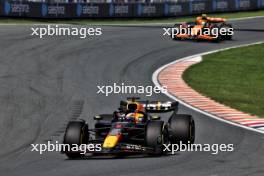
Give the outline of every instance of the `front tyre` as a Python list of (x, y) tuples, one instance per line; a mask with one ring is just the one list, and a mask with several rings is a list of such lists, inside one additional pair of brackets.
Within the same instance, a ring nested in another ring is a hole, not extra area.
[(170, 118), (168, 122), (168, 127), (170, 142), (174, 144), (180, 144), (181, 141), (182, 143), (183, 144), (189, 144), (187, 143), (193, 144), (195, 139), (195, 124), (193, 118), (190, 116), (192, 115), (182, 114), (173, 114)]
[(167, 139), (167, 129), (163, 121), (149, 121), (146, 126), (145, 136), (146, 146), (150, 147), (154, 149), (154, 154), (159, 155), (163, 154), (163, 144), (166, 143)]
[(70, 150), (64, 151), (66, 155), (70, 158), (78, 158), (83, 156), (85, 154), (81, 154), (81, 151), (72, 151), (74, 147), (76, 150), (76, 146), (78, 146), (78, 147), (82, 144), (87, 144), (89, 139), (88, 126), (84, 121), (72, 121), (68, 123), (64, 137), (64, 139), (63, 143), (65, 144), (69, 144), (70, 148)]
[[(177, 33), (175, 33), (175, 29), (176, 31), (179, 30), (181, 25), (182, 24), (175, 24), (172, 29), (171, 32), (171, 36), (172, 40), (181, 40), (181, 38), (179, 37), (177, 37)], [(176, 29), (177, 29), (178, 30), (176, 30)]]

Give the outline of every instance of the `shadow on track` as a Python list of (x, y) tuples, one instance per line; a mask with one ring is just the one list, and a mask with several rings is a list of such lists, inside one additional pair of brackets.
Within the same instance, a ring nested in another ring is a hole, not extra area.
[[(165, 154), (161, 156), (157, 156), (153, 155), (154, 156), (148, 155), (140, 155), (142, 154), (137, 155), (133, 154), (135, 155), (103, 155), (99, 156), (101, 155), (95, 156), (91, 155), (89, 156), (85, 156), (80, 158), (72, 159), (68, 159), (70, 158), (65, 159), (66, 161), (81, 160), (113, 160), (120, 159), (118, 160), (123, 159), (138, 159), (155, 158), (161, 158), (173, 156), (170, 154)], [(178, 152), (177, 154), (173, 154), (175, 155), (179, 155)]]

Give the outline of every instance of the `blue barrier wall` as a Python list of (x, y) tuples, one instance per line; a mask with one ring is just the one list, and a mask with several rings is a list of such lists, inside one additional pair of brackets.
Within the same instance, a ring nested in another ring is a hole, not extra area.
[(54, 4), (50, 3), (19, 2), (13, 2), (9, 0), (0, 0), (0, 16), (11, 17), (23, 17), (46, 18), (96, 18), (119, 17), (164, 17), (177, 16), (192, 15), (204, 13), (223, 12), (244, 11), (249, 10), (253, 10), (264, 9), (264, 0), (199, 0), (190, 2), (178, 3), (155, 3), (145, 4), (141, 3), (131, 4), (116, 4), (112, 3), (106, 4), (100, 4), (92, 3), (94, 4), (80, 3), (58, 3)]

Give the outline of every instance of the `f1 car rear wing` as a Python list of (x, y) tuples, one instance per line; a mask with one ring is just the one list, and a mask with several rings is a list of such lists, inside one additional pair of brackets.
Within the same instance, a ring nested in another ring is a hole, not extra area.
[(151, 112), (160, 113), (164, 112), (177, 111), (178, 109), (178, 105), (180, 104), (177, 102), (172, 102), (168, 101), (164, 102), (158, 101), (153, 101), (149, 102), (147, 101), (142, 103), (145, 108), (147, 112)]
[(129, 104), (134, 104), (138, 103), (142, 105), (143, 105), (144, 109), (145, 107), (146, 112), (153, 113), (160, 113), (165, 112), (176, 111), (177, 113), (179, 103), (178, 102), (162, 101), (142, 101), (140, 100), (138, 101), (139, 98), (134, 98), (134, 97), (132, 98), (128, 98), (128, 101), (121, 101), (120, 104), (120, 109), (125, 111), (128, 110)]

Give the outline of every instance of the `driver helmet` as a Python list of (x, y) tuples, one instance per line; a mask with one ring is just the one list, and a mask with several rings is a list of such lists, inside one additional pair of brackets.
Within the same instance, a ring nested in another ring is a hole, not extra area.
[(135, 113), (128, 113), (125, 117), (126, 121), (130, 122), (134, 122), (135, 120)]
[(138, 123), (140, 123), (144, 122), (144, 114), (140, 113), (129, 113), (127, 114), (125, 120), (126, 118), (126, 121)]

